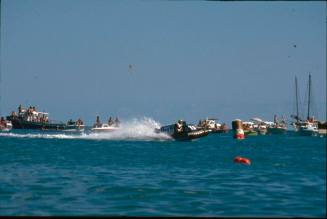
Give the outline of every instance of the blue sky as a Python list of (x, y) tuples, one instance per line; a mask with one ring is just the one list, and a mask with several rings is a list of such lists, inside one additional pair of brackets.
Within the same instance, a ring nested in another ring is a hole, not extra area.
[(314, 98), (314, 112), (319, 119), (326, 120), (326, 2), (226, 2), (172, 1), (46, 0), (2, 0), (1, 60), (2, 82), (1, 91), (2, 95), (1, 110), (3, 114), (7, 114), (12, 110), (16, 110), (18, 105), (35, 105), (38, 109), (49, 111), (52, 119), (61, 120), (75, 119), (81, 117), (90, 125), (98, 114), (105, 120), (111, 115), (126, 119), (136, 117), (147, 116), (163, 123), (170, 123), (181, 117), (190, 122), (196, 122), (203, 117), (212, 116), (229, 123), (232, 119), (239, 118), (246, 120), (255, 116), (272, 121), (274, 113), (290, 116), (294, 108), (294, 76), (298, 76), (301, 99), (304, 99), (309, 71), (312, 75)]

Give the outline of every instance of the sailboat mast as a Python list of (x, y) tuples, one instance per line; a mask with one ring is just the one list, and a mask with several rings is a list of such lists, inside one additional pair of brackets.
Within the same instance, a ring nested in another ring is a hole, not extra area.
[(296, 119), (298, 123), (299, 117), (298, 102), (298, 89), (297, 78), (295, 75), (295, 82), (296, 96)]
[(309, 87), (308, 102), (308, 111), (307, 118), (309, 121), (310, 117), (310, 103), (311, 99), (310, 101), (311, 93), (311, 74), (309, 74)]

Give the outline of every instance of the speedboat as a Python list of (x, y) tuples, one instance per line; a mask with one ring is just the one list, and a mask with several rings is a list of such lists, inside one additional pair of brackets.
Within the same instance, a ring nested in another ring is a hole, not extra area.
[(75, 122), (71, 120), (68, 121), (66, 126), (64, 130), (62, 131), (69, 132), (83, 132), (85, 130), (85, 126), (82, 121), (83, 120), (79, 119)]
[(107, 124), (103, 123), (105, 124), (95, 124), (91, 130), (91, 131), (96, 132), (110, 132), (115, 131), (120, 129), (119, 127), (115, 126), (111, 126)]
[(169, 125), (163, 126), (159, 129), (155, 129), (156, 134), (157, 133), (163, 133), (167, 134), (176, 140), (185, 141), (187, 141), (206, 136), (209, 134), (209, 130), (202, 128), (194, 127), (196, 126), (189, 124), (188, 126), (185, 121), (179, 120), (177, 123)]

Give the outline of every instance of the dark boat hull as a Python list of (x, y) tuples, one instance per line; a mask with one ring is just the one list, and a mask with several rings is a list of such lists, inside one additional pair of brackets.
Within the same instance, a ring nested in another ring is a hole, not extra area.
[(175, 130), (175, 125), (170, 125), (162, 127), (161, 128), (156, 130), (157, 133), (165, 133), (171, 136), (173, 139), (181, 141), (190, 141), (194, 139), (204, 137), (208, 135), (209, 133), (209, 131), (205, 129), (189, 130), (185, 131), (185, 130), (179, 132)]
[(211, 129), (211, 133), (228, 133), (229, 130), (227, 129)]
[(62, 123), (53, 123), (37, 122), (25, 121), (19, 118), (10, 116), (11, 117), (7, 117), (8, 120), (12, 122), (13, 128), (14, 129), (30, 129), (47, 130), (63, 130), (66, 128), (66, 124)]

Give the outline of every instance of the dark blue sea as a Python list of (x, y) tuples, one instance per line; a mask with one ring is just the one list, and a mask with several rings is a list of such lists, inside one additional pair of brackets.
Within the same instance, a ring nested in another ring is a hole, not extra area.
[[(93, 215), (154, 216), (316, 216), (326, 216), (326, 137), (300, 137), (291, 132), (285, 135), (250, 136), (243, 140), (234, 140), (231, 134), (215, 134), (190, 142), (179, 142), (149, 133), (142, 133), (142, 128), (114, 135), (98, 134), (78, 134), (17, 131), (6, 133), (0, 133), (0, 215)], [(236, 155), (251, 159), (251, 165), (234, 164), (233, 160)]]

